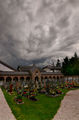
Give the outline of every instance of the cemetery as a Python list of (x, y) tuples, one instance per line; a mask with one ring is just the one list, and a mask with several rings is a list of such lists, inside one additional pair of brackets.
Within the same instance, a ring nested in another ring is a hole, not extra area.
[[(27, 66), (19, 66), (17, 70), (15, 70), (7, 65), (4, 66), (5, 69), (0, 71), (0, 84), (5, 97), (11, 109), (17, 120), (27, 120), (25, 119), (32, 120), (49, 120), (53, 118), (57, 111), (60, 106), (61, 101), (64, 97), (68, 91), (73, 90), (79, 88), (78, 77), (79, 76), (65, 76), (61, 73), (61, 69), (54, 66), (48, 66), (41, 69), (35, 66), (36, 65), (25, 67)], [(4, 65), (4, 63), (0, 64), (3, 65)], [(8, 69), (6, 68), (7, 66), (8, 68)]]

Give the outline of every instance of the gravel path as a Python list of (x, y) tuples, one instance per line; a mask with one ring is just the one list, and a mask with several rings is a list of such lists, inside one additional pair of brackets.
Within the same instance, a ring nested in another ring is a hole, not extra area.
[(61, 103), (61, 106), (58, 111), (53, 120), (79, 120), (79, 90), (72, 90), (74, 91), (69, 91), (66, 95)]
[(2, 91), (0, 87), (0, 120), (16, 120), (11, 111), (11, 110), (8, 105), (5, 99)]

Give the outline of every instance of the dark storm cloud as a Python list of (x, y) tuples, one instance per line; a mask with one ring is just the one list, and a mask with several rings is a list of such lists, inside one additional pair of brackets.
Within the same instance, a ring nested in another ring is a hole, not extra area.
[(12, 65), (16, 65), (27, 62), (29, 64), (30, 64), (35, 61), (35, 63), (47, 63), (51, 61), (55, 58), (61, 58), (61, 59), (66, 55), (72, 55), (75, 51), (79, 52), (79, 0), (0, 0), (0, 52), (1, 60), (7, 61), (8, 63)]

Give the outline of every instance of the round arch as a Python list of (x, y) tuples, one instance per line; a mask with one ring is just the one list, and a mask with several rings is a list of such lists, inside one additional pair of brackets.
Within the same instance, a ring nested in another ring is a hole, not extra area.
[(53, 79), (56, 79), (55, 75), (54, 77), (53, 75)]
[(12, 78), (11, 77), (7, 77), (6, 80), (6, 82), (11, 82)]
[(57, 80), (59, 80), (59, 76), (57, 76)]
[(0, 81), (4, 81), (4, 77), (0, 77)]
[(20, 77), (20, 80), (23, 81), (24, 81), (24, 77)]
[(28, 77), (27, 76), (26, 81), (29, 81), (30, 79), (30, 77)]
[(14, 77), (13, 80), (13, 81), (18, 82), (18, 77)]

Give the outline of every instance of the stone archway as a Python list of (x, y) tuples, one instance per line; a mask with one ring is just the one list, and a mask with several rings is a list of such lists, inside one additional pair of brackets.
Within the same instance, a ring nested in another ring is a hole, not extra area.
[(39, 77), (37, 75), (35, 78), (35, 87), (39, 88)]
[(12, 78), (11, 77), (7, 77), (6, 80), (6, 85), (10, 85), (12, 80)]
[(6, 80), (6, 82), (11, 82), (12, 78), (11, 80), (11, 77), (7, 77)]
[(14, 82), (18, 82), (18, 77), (14, 77), (13, 80)]
[(17, 84), (18, 80), (18, 77), (13, 77), (13, 87), (15, 88)]

